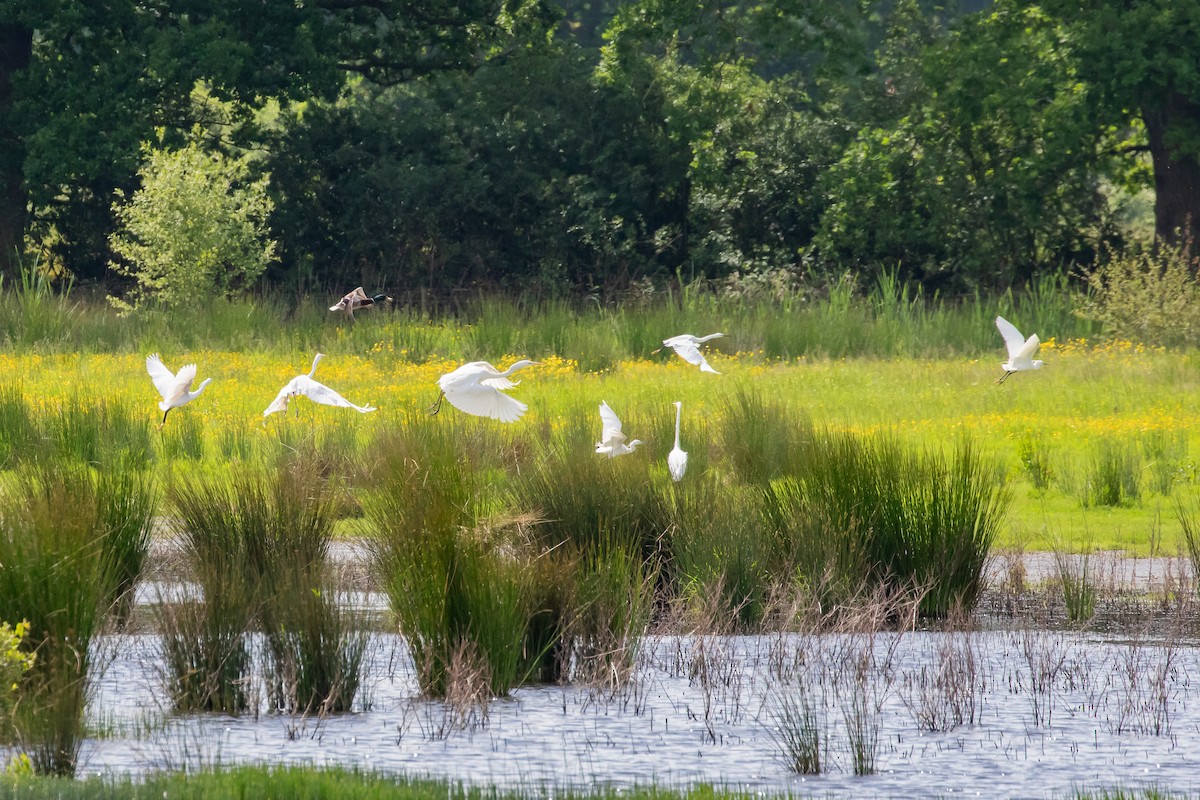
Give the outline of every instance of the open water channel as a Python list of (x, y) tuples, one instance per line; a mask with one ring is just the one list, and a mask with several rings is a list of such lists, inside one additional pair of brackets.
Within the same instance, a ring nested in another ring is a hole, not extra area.
[[(373, 633), (364, 684), (353, 713), (315, 720), (267, 714), (174, 716), (167, 713), (155, 635), (125, 634), (109, 637), (111, 657), (98, 679), (88, 715), (105, 736), (87, 741), (81, 775), (121, 774), (244, 763), (330, 765), (515, 787), (709, 783), (805, 795), (899, 796), (958, 795), (1045, 797), (1082, 789), (1152, 787), (1195, 793), (1200, 787), (1200, 648), (1190, 635), (1103, 633), (1018, 629), (963, 633), (919, 632), (832, 636), (650, 637), (644, 643), (633, 680), (613, 689), (554, 686), (527, 687), (463, 716), (441, 703), (419, 699), (411, 661), (400, 636)], [(781, 754), (781, 709), (806, 697), (821, 738), (822, 774), (801, 776), (790, 770)], [(854, 774), (855, 730), (864, 735), (874, 755), (874, 775)], [(380, 596), (356, 595), (355, 605), (379, 608)], [(146, 589), (143, 596), (165, 592), (161, 586)]]

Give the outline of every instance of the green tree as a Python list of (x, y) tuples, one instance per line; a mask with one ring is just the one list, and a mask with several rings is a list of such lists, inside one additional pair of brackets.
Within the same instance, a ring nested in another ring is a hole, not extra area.
[(141, 186), (126, 203), (118, 202), (113, 210), (120, 226), (109, 240), (116, 257), (111, 266), (117, 273), (134, 277), (133, 304), (118, 299), (113, 302), (128, 310), (149, 299), (170, 307), (194, 305), (215, 295), (230, 296), (248, 289), (274, 258), (276, 243), (270, 239), (266, 221), (273, 206), (266, 192), (267, 178), (250, 179), (249, 157), (235, 158), (205, 151), (195, 141), (178, 150), (147, 147), (145, 161), (139, 172)]
[(1200, 3), (1173, 0), (1046, 0), (1038, 5), (1066, 25), (1080, 77), (1092, 91), (1109, 124), (1130, 125), (1139, 120), (1145, 127), (1146, 143), (1152, 161), (1156, 194), (1156, 234), (1159, 241), (1197, 247), (1200, 242)]
[(106, 239), (112, 225), (111, 201), (115, 189), (134, 190), (142, 143), (164, 126), (178, 143), (197, 120), (189, 95), (198, 82), (205, 82), (218, 99), (248, 102), (270, 97), (332, 97), (350, 73), (377, 81), (393, 83), (440, 71), (473, 68), (552, 22), (539, 0), (316, 0), (309, 2), (228, 3), (223, 0), (166, 0), (151, 4), (127, 0), (98, 3), (85, 0), (0, 0), (0, 269), (6, 268), (30, 227), (55, 232), (65, 260), (84, 277), (99, 277), (107, 260)]
[(1028, 280), (1037, 268), (1089, 258), (1106, 223), (1106, 205), (1098, 185), (1112, 139), (1097, 117), (1078, 75), (1064, 28), (1043, 13), (1001, 0), (988, 12), (962, 17), (948, 31), (911, 1), (899, 4), (895, 23), (877, 58), (881, 78), (869, 117), (877, 121), (863, 128), (837, 164), (822, 176), (827, 204), (817, 242), (823, 257), (836, 263), (875, 268), (899, 265), (905, 277), (936, 285), (949, 283), (957, 288), (1010, 285)]

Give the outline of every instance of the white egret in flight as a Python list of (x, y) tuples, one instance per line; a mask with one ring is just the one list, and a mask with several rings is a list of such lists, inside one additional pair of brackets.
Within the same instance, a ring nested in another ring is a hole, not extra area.
[[(721, 374), (711, 367), (705, 358), (700, 352), (699, 345), (715, 338), (724, 337), (723, 333), (719, 332), (700, 337), (689, 334), (679, 335), (663, 340), (663, 346), (672, 348), (675, 353), (689, 363), (700, 366), (701, 371), (716, 374)], [(656, 353), (663, 348), (659, 348), (652, 352)]]
[(183, 406), (199, 396), (212, 379), (207, 377), (194, 392), (189, 391), (197, 373), (197, 367), (194, 363), (183, 366), (178, 373), (172, 373), (162, 362), (158, 354), (154, 353), (146, 358), (146, 368), (156, 388), (163, 399), (158, 405), (159, 409), (164, 411), (163, 419), (159, 426), (160, 431), (165, 424), (167, 415), (171, 409)]
[(1043, 361), (1033, 359), (1040, 346), (1040, 341), (1037, 335), (1033, 334), (1026, 340), (1017, 328), (1002, 317), (997, 316), (995, 322), (1004, 340), (1008, 352), (1009, 360), (1001, 365), (1006, 373), (995, 382), (1001, 384), (1012, 374), (1018, 371), (1037, 370), (1043, 366)]
[(328, 307), (330, 311), (343, 311), (353, 321), (355, 310), (392, 300), (393, 299), (381, 293), (373, 296), (367, 296), (362, 286), (345, 295), (335, 306)]
[(529, 360), (519, 360), (502, 372), (485, 361), (469, 362), (438, 378), (439, 397), (430, 408), (430, 414), (436, 414), (440, 411), (443, 398), (456, 408), (469, 414), (491, 418), (507, 423), (515, 422), (527, 411), (527, 405), (503, 393), (519, 384), (519, 381), (509, 380), (509, 376), (521, 369), (543, 363)]
[(675, 432), (675, 442), (674, 447), (668, 456), (668, 466), (671, 477), (675, 481), (681, 481), (686, 471), (688, 456), (687, 452), (683, 451), (680, 446), (680, 431), (681, 401), (673, 402), (677, 410)]
[(595, 453), (606, 455), (610, 458), (621, 455), (632, 453), (639, 444), (645, 444), (641, 440), (635, 439), (627, 442), (626, 438), (622, 431), (622, 424), (620, 420), (606, 402), (602, 401), (599, 406), (599, 412), (602, 423), (602, 432), (601, 441), (597, 443)]
[(378, 410), (371, 406), (359, 406), (350, 402), (333, 390), (313, 379), (318, 363), (325, 356), (319, 352), (315, 357), (310, 372), (306, 375), (299, 375), (289, 381), (280, 391), (274, 400), (263, 413), (264, 417), (276, 412), (282, 411), (286, 413), (290, 400), (297, 395), (302, 395), (314, 402), (321, 404), (354, 409), (362, 413), (366, 413)]

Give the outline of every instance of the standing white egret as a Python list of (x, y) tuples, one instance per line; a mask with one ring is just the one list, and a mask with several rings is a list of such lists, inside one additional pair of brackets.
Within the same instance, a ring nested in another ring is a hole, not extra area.
[(183, 406), (199, 396), (212, 379), (207, 377), (194, 392), (189, 391), (197, 373), (197, 366), (193, 364), (184, 365), (177, 373), (172, 373), (162, 362), (158, 354), (154, 353), (146, 358), (146, 368), (156, 388), (163, 399), (158, 405), (159, 409), (165, 411), (159, 427), (160, 431), (165, 424), (167, 415), (171, 409)]
[(677, 409), (675, 429), (675, 442), (674, 447), (668, 456), (668, 466), (671, 477), (675, 481), (681, 481), (686, 471), (688, 456), (687, 452), (683, 451), (680, 446), (680, 434), (681, 400), (673, 403)]
[(329, 311), (344, 311), (352, 322), (355, 310), (393, 300), (382, 293), (372, 296), (367, 296), (362, 286), (345, 295), (336, 305), (330, 307)]
[(598, 408), (602, 423), (602, 432), (601, 441), (597, 443), (595, 453), (606, 455), (610, 458), (631, 453), (636, 449), (637, 445), (644, 444), (641, 440), (635, 439), (627, 443), (626, 438), (622, 431), (622, 424), (620, 420), (606, 402), (602, 401)]
[(1001, 365), (1006, 373), (995, 382), (1001, 384), (1012, 374), (1018, 371), (1037, 370), (1043, 366), (1043, 361), (1033, 359), (1040, 346), (1040, 341), (1037, 335), (1033, 334), (1026, 340), (1015, 326), (1003, 318), (998, 316), (995, 322), (1004, 340), (1008, 352), (1009, 360)]
[(355, 405), (344, 398), (335, 391), (313, 379), (318, 363), (325, 356), (319, 352), (315, 357), (310, 372), (306, 375), (299, 375), (289, 381), (280, 391), (274, 400), (263, 413), (264, 417), (276, 412), (282, 411), (286, 413), (290, 401), (294, 396), (302, 395), (314, 402), (321, 404), (354, 409), (362, 413), (374, 412), (376, 407)]
[[(699, 345), (715, 338), (723, 337), (725, 334), (719, 332), (700, 337), (689, 334), (679, 335), (663, 340), (663, 346), (671, 348), (678, 355), (690, 364), (699, 365), (701, 371), (716, 374), (721, 374), (711, 367), (699, 350)], [(663, 348), (659, 348), (652, 352), (656, 353)]]
[(487, 417), (507, 423), (516, 422), (527, 410), (527, 405), (502, 393), (520, 383), (509, 380), (509, 376), (523, 368), (543, 364), (532, 360), (519, 360), (502, 372), (485, 361), (469, 362), (438, 378), (439, 397), (430, 408), (430, 415), (437, 414), (440, 410), (443, 398), (460, 410), (473, 415)]

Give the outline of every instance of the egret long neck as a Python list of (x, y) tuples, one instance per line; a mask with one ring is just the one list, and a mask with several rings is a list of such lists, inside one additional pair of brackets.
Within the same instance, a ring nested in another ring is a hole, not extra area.
[(675, 445), (677, 449), (679, 447), (680, 429), (681, 403), (676, 403), (677, 413), (675, 431)]
[(319, 362), (325, 355), (318, 353), (315, 357), (309, 374), (308, 375), (309, 378), (313, 378)]

